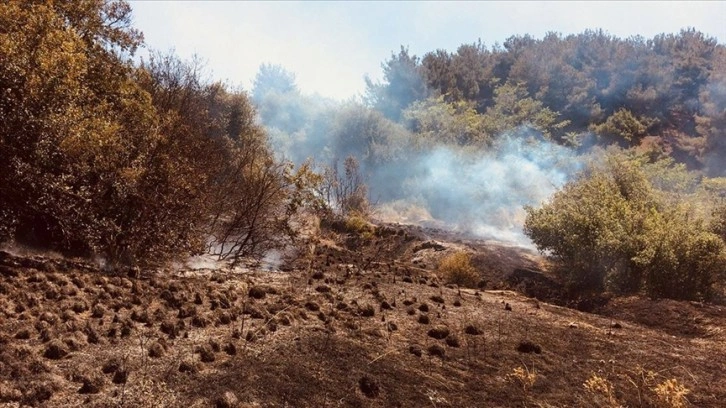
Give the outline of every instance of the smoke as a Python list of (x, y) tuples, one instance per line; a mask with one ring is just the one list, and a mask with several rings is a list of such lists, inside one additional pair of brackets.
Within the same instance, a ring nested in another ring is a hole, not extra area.
[(720, 77), (714, 74), (704, 93), (704, 116), (701, 123), (703, 133), (709, 136), (707, 146), (710, 151), (705, 158), (705, 165), (709, 175), (722, 177), (726, 176), (726, 145), (726, 115), (726, 72), (719, 72)]
[[(422, 142), (422, 137), (406, 128), (403, 124), (391, 121), (375, 110), (352, 101), (336, 105), (330, 101), (300, 94), (294, 87), (287, 87), (293, 91), (256, 93), (261, 122), (267, 128), (271, 143), (279, 157), (299, 164), (311, 157), (319, 164), (329, 165), (335, 161), (341, 163), (349, 154), (357, 158), (367, 182), (370, 199), (376, 206), (374, 216), (383, 222), (398, 222), (453, 229), (477, 236), (527, 246), (532, 246), (522, 231), (526, 205), (536, 206), (565, 184), (581, 167), (576, 151), (549, 141), (541, 134), (525, 125), (496, 137), (493, 146), (478, 148), (462, 147), (441, 141)], [(260, 76), (259, 89), (269, 88)], [(277, 262), (271, 258), (269, 264), (272, 269)]]
[(261, 262), (264, 271), (279, 271), (281, 266), (283, 262), (283, 252), (277, 249), (273, 249), (266, 252)]
[[(404, 198), (382, 204), (379, 218), (391, 222), (412, 222), (420, 224), (439, 226), (444, 225), (469, 234), (527, 246), (532, 246), (522, 231), (525, 215), (524, 206), (531, 205), (536, 206), (549, 197), (582, 168), (581, 160), (574, 151), (543, 139), (534, 130), (523, 128), (501, 136), (491, 150), (480, 152), (471, 152), (439, 146), (415, 156), (412, 162), (418, 163), (410, 172), (391, 174), (390, 182), (401, 185)], [(379, 187), (374, 184), (371, 188), (373, 195)], [(378, 173), (386, 173), (386, 168), (379, 168)]]

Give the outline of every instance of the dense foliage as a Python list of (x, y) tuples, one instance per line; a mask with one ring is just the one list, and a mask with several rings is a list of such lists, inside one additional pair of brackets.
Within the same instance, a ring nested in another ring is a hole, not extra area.
[(255, 122), (255, 112), (244, 93), (231, 92), (222, 84), (202, 80), (198, 62), (186, 63), (172, 56), (157, 55), (147, 62), (135, 66), (129, 58), (142, 41), (141, 34), (130, 27), (130, 5), (120, 0), (86, 0), (75, 2), (8, 2), (0, 4), (0, 148), (0, 242), (9, 239), (77, 254), (102, 256), (113, 264), (158, 263), (175, 256), (199, 252), (209, 246), (222, 257), (257, 254), (267, 248), (284, 230), (295, 205), (289, 192), (302, 185), (288, 167), (275, 161), (267, 145), (265, 133)]
[[(574, 292), (607, 289), (614, 293), (636, 293), (642, 291), (654, 297), (701, 299), (709, 297), (714, 284), (726, 276), (726, 255), (724, 241), (699, 217), (684, 198), (669, 204), (665, 197), (673, 194), (702, 195), (692, 190), (665, 191), (657, 189), (648, 175), (663, 174), (648, 170), (649, 165), (640, 160), (628, 157), (610, 155), (604, 164), (594, 166), (578, 179), (568, 184), (541, 208), (528, 208), (525, 230), (539, 249), (545, 251), (558, 262), (560, 273)], [(668, 171), (674, 173), (684, 172), (676, 165)]]
[(594, 141), (601, 144), (617, 143), (625, 147), (637, 145), (651, 135), (663, 151), (694, 168), (704, 168), (712, 175), (723, 174), (725, 168), (721, 159), (726, 151), (726, 47), (694, 29), (686, 29), (677, 34), (662, 34), (650, 39), (639, 37), (621, 39), (598, 30), (565, 36), (552, 32), (541, 39), (516, 35), (488, 49), (481, 42), (462, 45), (454, 53), (438, 49), (419, 58), (404, 48), (383, 64), (384, 76), (382, 83), (368, 82), (368, 102), (393, 120), (398, 120), (407, 108), (420, 109), (427, 98), (448, 103), (454, 111), (461, 112), (461, 106), (469, 106), (494, 121), (477, 138), (486, 139), (518, 123), (527, 122), (539, 129), (546, 129), (559, 143), (582, 144), (574, 136), (590, 130), (598, 137)]
[[(527, 128), (543, 139), (578, 149), (582, 163), (594, 162), (587, 171), (569, 183), (540, 208), (528, 207), (524, 231), (539, 249), (552, 256), (574, 294), (592, 290), (619, 293), (645, 292), (654, 297), (707, 298), (723, 279), (725, 225), (722, 180), (714, 177), (726, 175), (726, 47), (692, 28), (676, 34), (662, 34), (648, 40), (640, 37), (621, 39), (598, 30), (565, 36), (553, 32), (538, 40), (527, 35), (510, 37), (504, 44), (488, 48), (480, 42), (462, 45), (453, 53), (440, 49), (417, 58), (404, 47), (383, 64), (384, 74), (382, 83), (368, 82), (367, 103), (390, 119), (401, 123), (409, 132), (410, 145), (428, 148), (443, 146), (491, 152), (502, 135), (532, 134), (511, 130)], [(611, 147), (604, 160), (601, 147)]]

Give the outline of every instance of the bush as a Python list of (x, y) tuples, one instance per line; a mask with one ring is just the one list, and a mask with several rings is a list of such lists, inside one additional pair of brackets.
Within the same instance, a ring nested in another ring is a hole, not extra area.
[(717, 209), (713, 211), (710, 227), (711, 232), (719, 236), (722, 240), (726, 241), (726, 205), (720, 205)]
[(663, 297), (678, 299), (692, 299), (709, 297), (711, 289), (719, 276), (723, 274), (726, 258), (724, 254), (724, 242), (716, 235), (707, 231), (701, 222), (688, 220), (688, 214), (682, 210), (673, 210), (653, 214), (648, 218), (643, 235), (644, 244), (642, 249), (633, 259), (642, 270), (643, 288), (647, 294), (654, 298)]
[(364, 216), (358, 213), (353, 213), (345, 218), (345, 231), (349, 232), (361, 234), (366, 232), (370, 232), (370, 226), (368, 222)]
[(9, 239), (79, 255), (97, 255), (106, 259), (109, 265), (155, 264), (212, 248), (222, 257), (258, 255), (277, 243), (279, 234), (291, 232), (289, 221), (300, 203), (296, 202), (305, 177), (292, 173), (288, 165), (274, 161), (263, 130), (255, 121), (255, 111), (244, 93), (229, 92), (224, 85), (201, 80), (199, 61), (185, 62), (171, 56), (152, 56), (149, 61), (136, 66), (125, 56), (142, 43), (140, 33), (130, 27), (130, 6), (123, 1), (97, 1), (93, 2), (0, 3), (0, 54), (4, 57), (0, 69), (0, 199), (0, 242)]
[(667, 209), (658, 198), (663, 196), (654, 190), (639, 162), (627, 158), (611, 156), (604, 166), (592, 168), (578, 179), (568, 184), (540, 209), (526, 208), (525, 232), (540, 250), (550, 255), (559, 265), (558, 271), (572, 292), (609, 290), (615, 293), (630, 293), (642, 291), (653, 297), (665, 297), (677, 299), (701, 299), (709, 296), (712, 286), (724, 272), (724, 242), (689, 211), (689, 207), (682, 205)]
[(368, 189), (360, 170), (360, 166), (358, 160), (352, 156), (348, 156), (345, 160), (343, 166), (344, 172), (342, 175), (339, 168), (338, 161), (334, 161), (331, 166), (325, 168), (323, 172), (322, 181), (320, 187), (319, 195), (327, 206), (334, 214), (343, 216), (354, 215), (360, 215), (364, 217), (370, 213), (370, 205), (368, 199)]
[(470, 256), (467, 252), (459, 251), (445, 257), (439, 262), (438, 271), (446, 280), (447, 282), (466, 287), (475, 287), (479, 280), (479, 276), (477, 272), (470, 262)]

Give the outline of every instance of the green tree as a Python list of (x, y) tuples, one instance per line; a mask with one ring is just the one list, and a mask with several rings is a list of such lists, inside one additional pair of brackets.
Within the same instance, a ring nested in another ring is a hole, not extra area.
[(606, 119), (604, 123), (597, 125), (592, 125), (589, 129), (605, 140), (628, 145), (637, 145), (647, 134), (648, 130), (656, 121), (646, 118), (639, 118), (634, 115), (628, 109), (620, 109)]
[(255, 101), (259, 101), (266, 97), (269, 93), (287, 94), (292, 93), (298, 93), (299, 91), (297, 87), (295, 75), (280, 65), (272, 64), (262, 64), (259, 69), (254, 79), (252, 91), (252, 97)]
[(527, 126), (540, 132), (549, 139), (567, 125), (568, 121), (558, 121), (559, 114), (546, 107), (539, 101), (529, 96), (523, 84), (514, 84), (508, 83), (498, 87), (495, 91), (494, 105), (485, 112), (482, 119), (484, 132), (493, 138), (505, 132), (521, 126)]
[(419, 59), (414, 55), (409, 55), (408, 49), (402, 46), (398, 54), (392, 54), (391, 59), (382, 64), (383, 74), (383, 82), (375, 83), (366, 77), (366, 98), (368, 105), (382, 112), (384, 116), (394, 121), (399, 120), (402, 111), (415, 101), (425, 99), (428, 95), (428, 90), (425, 82), (421, 75), (421, 69)]
[(482, 126), (483, 118), (475, 111), (473, 102), (462, 101), (447, 103), (443, 96), (419, 101), (414, 103), (403, 112), (402, 118), (409, 128), (413, 132), (421, 139), (419, 143), (424, 145), (439, 144), (454, 144), (463, 146), (474, 145), (481, 146), (490, 142), (490, 138), (483, 130)]

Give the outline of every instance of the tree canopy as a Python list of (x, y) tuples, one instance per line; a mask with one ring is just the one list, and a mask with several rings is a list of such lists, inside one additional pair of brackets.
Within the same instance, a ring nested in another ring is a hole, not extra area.
[[(616, 143), (626, 146), (638, 145), (652, 135), (667, 146), (670, 155), (694, 168), (704, 169), (712, 175), (723, 174), (724, 167), (716, 157), (723, 157), (724, 92), (726, 77), (726, 47), (695, 29), (685, 29), (676, 34), (662, 34), (650, 39), (639, 37), (620, 39), (600, 30), (590, 30), (574, 35), (548, 34), (540, 40), (527, 35), (510, 37), (502, 44), (489, 48), (480, 42), (462, 45), (454, 52), (434, 50), (419, 58), (404, 48), (383, 64), (384, 80), (380, 83), (368, 82), (369, 104), (394, 120), (399, 120), (403, 111), (417, 102), (440, 97), (447, 103), (469, 102), (478, 113), (496, 117), (506, 95), (511, 95), (521, 106), (508, 112), (526, 116), (528, 108), (547, 115), (537, 118), (561, 125), (552, 133), (555, 140), (565, 143), (573, 141), (569, 134), (591, 131), (599, 136), (598, 143), (604, 145)], [(492, 129), (512, 127), (512, 120), (504, 119), (493, 125)]]

